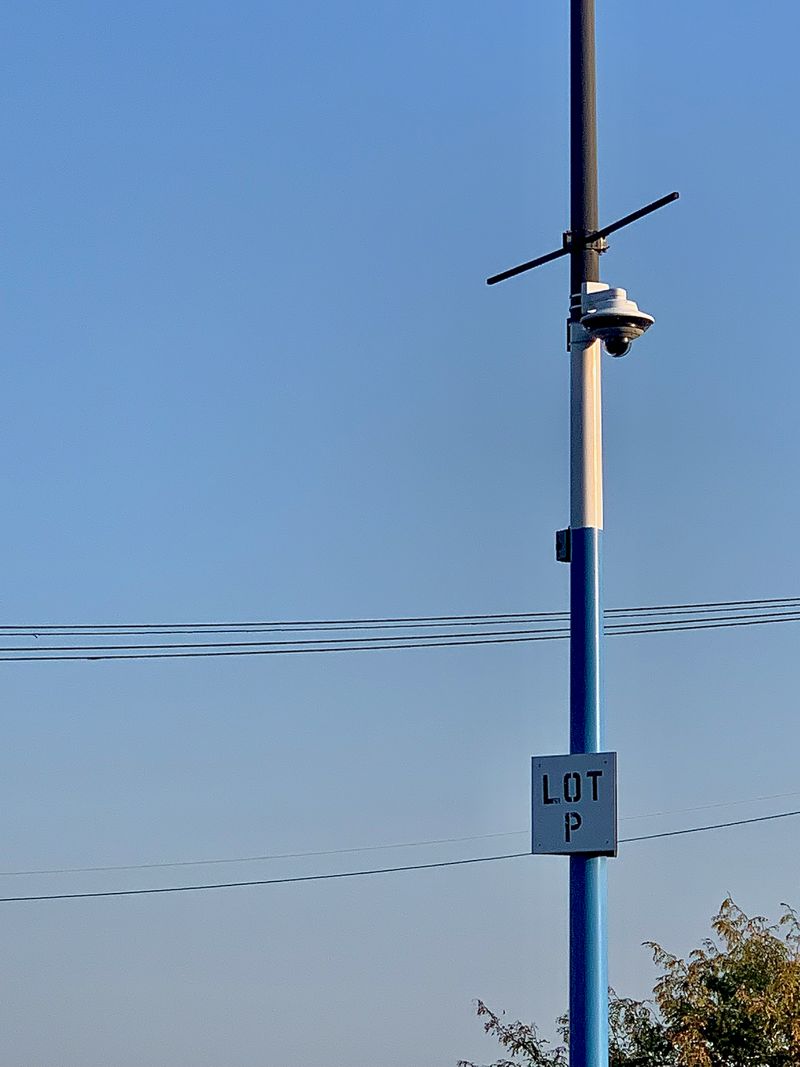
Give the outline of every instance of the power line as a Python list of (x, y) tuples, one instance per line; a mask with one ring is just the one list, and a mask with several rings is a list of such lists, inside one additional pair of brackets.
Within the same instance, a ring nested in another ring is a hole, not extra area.
[(774, 800), (800, 796), (800, 792), (796, 791), (774, 794), (756, 797), (744, 798), (733, 801), (725, 801), (717, 802), (678, 809), (666, 810), (644, 813), (640, 815), (622, 817), (621, 821), (636, 821), (644, 819), (671, 816), (709, 810), (764, 802)]
[[(334, 632), (404, 629), (435, 629), (443, 627), (470, 627), (491, 624), (502, 625), (569, 620), (569, 611), (535, 612), (513, 615), (489, 615), (446, 618), (442, 621), (420, 621), (397, 619), (383, 623), (351, 621), (347, 622), (287, 623), (231, 623), (227, 624), (201, 623), (170, 626), (163, 624), (142, 625), (111, 624), (93, 627), (89, 625), (35, 626), (10, 625), (0, 626), (0, 631), (7, 637), (32, 637), (127, 636), (176, 636), (230, 634)], [(618, 620), (627, 618), (635, 620), (643, 615), (668, 616), (691, 614), (729, 614), (734, 607), (697, 606), (687, 605), (663, 608), (642, 607), (605, 610), (606, 619)], [(786, 601), (780, 606), (793, 611), (800, 609), (800, 602)], [(748, 604), (755, 609), (766, 608), (767, 604), (755, 601)], [(769, 613), (777, 613), (773, 607)]]
[[(518, 643), (567, 639), (570, 633), (566, 627), (512, 631), (487, 631), (501, 636), (482, 636), (478, 633), (465, 638), (459, 634), (346, 638), (340, 639), (324, 638), (287, 642), (228, 642), (115, 646), (104, 645), (82, 646), (0, 646), (0, 661), (80, 661), (202, 658), (396, 650), (400, 649), (435, 648)], [(800, 621), (800, 612), (780, 612), (774, 614), (731, 616), (726, 619), (675, 619), (652, 625), (645, 622), (615, 624), (605, 627), (608, 636), (632, 636), (659, 633), (730, 628)]]
[[(70, 624), (0, 624), (0, 632), (18, 631), (44, 633), (55, 631), (112, 632), (123, 630), (151, 631), (202, 632), (213, 630), (227, 633), (246, 628), (267, 632), (273, 628), (308, 628), (317, 630), (348, 627), (363, 628), (373, 626), (384, 628), (395, 626), (414, 627), (440, 624), (468, 625), (507, 620), (511, 623), (524, 620), (568, 618), (568, 611), (541, 611), (535, 612), (370, 618), (266, 621), (217, 621), (204, 623)], [(758, 599), (626, 607), (606, 609), (606, 617), (641, 613), (658, 614), (684, 612), (719, 611), (741, 607), (800, 606), (800, 597)]]
[[(423, 640), (427, 637), (444, 642), (463, 638), (461, 632), (431, 635), (408, 635), (346, 638), (313, 638), (288, 640), (197, 642), (187, 643), (161, 642), (154, 644), (57, 645), (41, 646), (0, 646), (0, 652), (20, 653), (25, 652), (49, 653), (54, 652), (135, 651), (234, 648), (245, 648), (322, 646), (352, 644), (356, 641), (362, 643), (396, 642), (410, 640)], [(730, 615), (720, 619), (670, 619), (659, 623), (659, 629), (688, 629), (699, 623), (708, 628), (715, 624), (728, 626), (737, 621), (800, 621), (800, 611)], [(470, 636), (484, 638), (547, 634), (567, 635), (570, 629), (563, 627), (478, 631)], [(606, 625), (606, 633), (628, 633), (651, 632), (648, 622), (637, 621), (629, 623), (611, 623)]]
[[(104, 651), (209, 649), (226, 648), (302, 647), (310, 645), (328, 646), (353, 644), (355, 640), (361, 643), (397, 642), (410, 640), (407, 635), (356, 638), (312, 638), (300, 640), (281, 640), (236, 642), (176, 643), (142, 644), (133, 645), (49, 646), (38, 649), (34, 646), (0, 646), (0, 652), (22, 652), (39, 651), (43, 652), (86, 651)], [(567, 632), (564, 627), (560, 628), (482, 631), (475, 635), (479, 637), (510, 636), (524, 634), (556, 634), (561, 635)], [(462, 638), (461, 633), (435, 634), (436, 641), (447, 641)]]
[(35, 655), (0, 655), (0, 662), (22, 662), (131, 660), (182, 659), (257, 656), (393, 650), (424, 648), (440, 648), (464, 646), (526, 642), (540, 640), (563, 640), (569, 635), (560, 633), (535, 637), (472, 639), (463, 639), (452, 641), (416, 641), (394, 644), (381, 644), (369, 645), (357, 644), (313, 647), (257, 648), (236, 649), (207, 651), (169, 651), (169, 646), (165, 646), (165, 650), (156, 652), (107, 654), (95, 653), (48, 655), (45, 648)]
[(373, 845), (312, 851), (303, 851), (199, 860), (166, 861), (131, 864), (23, 870), (0, 871), (0, 877), (109, 872), (214, 865), (223, 865), (303, 858), (315, 858), (331, 856), (459, 843), (528, 834), (530, 831), (510, 831), (496, 833)]
[(800, 603), (800, 597), (787, 597), (783, 598), (736, 600), (712, 602), (701, 602), (652, 606), (638, 606), (625, 608), (607, 609), (604, 614), (646, 612), (661, 613), (686, 610), (723, 610), (749, 606), (788, 605)]
[[(720, 619), (702, 621), (696, 620), (673, 620), (662, 625), (640, 625), (635, 628), (617, 629), (610, 629), (606, 627), (605, 632), (610, 636), (616, 636), (714, 629), (725, 628), (734, 628), (795, 621), (800, 620), (800, 615), (779, 613), (771, 616), (748, 616), (746, 621), (728, 621)], [(736, 615), (730, 618), (736, 619)]]
[(485, 857), (475, 857), (459, 860), (443, 861), (421, 864), (346, 872), (340, 872), (259, 880), (179, 886), (160, 887), (130, 890), (102, 891), (9, 897), (0, 897), (0, 903), (130, 896), (202, 891), (207, 890), (237, 888), (304, 882), (322, 881), (419, 870), (458, 866), (518, 858), (531, 854), (526, 852)]
[[(0, 870), (0, 877), (38, 876), (62, 874), (97, 873), (218, 865), (231, 865), (243, 863), (266, 862), (278, 860), (359, 854), (370, 852), (435, 846), (447, 844), (468, 843), (505, 837), (529, 835), (530, 829), (489, 833), (443, 838), (384, 843), (380, 844), (320, 850), (311, 850), (195, 860), (181, 860), (72, 867)], [(800, 796), (800, 791), (782, 793), (676, 809), (621, 817), (622, 822), (684, 814)]]
[[(437, 862), (352, 871), (222, 883), (212, 883), (148, 888), (0, 897), (0, 903), (106, 898), (207, 891), (211, 890), (337, 880), (375, 875), (470, 865), (526, 857), (530, 852), (524, 852)], [(800, 810), (754, 818), (641, 836), (620, 839), (620, 843), (630, 843), (702, 832), (776, 820), (799, 815)]]
[(621, 843), (628, 843), (679, 836), (706, 831), (772, 821), (792, 816), (800, 815), (800, 810), (721, 823), (700, 827), (661, 832), (629, 838), (621, 839)]

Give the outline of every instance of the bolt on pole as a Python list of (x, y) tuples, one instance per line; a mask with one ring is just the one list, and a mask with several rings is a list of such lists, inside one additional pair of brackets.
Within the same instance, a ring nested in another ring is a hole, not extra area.
[[(601, 560), (603, 513), (600, 343), (581, 326), (581, 297), (598, 282), (598, 251), (584, 239), (598, 230), (597, 151), (594, 0), (571, 0), (570, 23), (570, 359), (571, 363), (570, 644), (570, 752), (579, 753), (601, 752), (604, 746), (602, 658), (602, 611)], [(606, 860), (604, 856), (570, 855), (569, 899), (570, 1067), (608, 1067), (607, 908)]]

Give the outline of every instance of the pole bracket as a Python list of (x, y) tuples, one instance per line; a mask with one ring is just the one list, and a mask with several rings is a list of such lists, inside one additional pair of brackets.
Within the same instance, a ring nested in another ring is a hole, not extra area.
[(571, 231), (565, 231), (562, 235), (562, 248), (567, 252), (573, 251), (573, 245), (586, 249), (594, 251), (599, 254), (602, 254), (609, 250), (609, 245), (604, 237), (590, 234), (584, 239), (580, 241), (573, 241), (573, 236)]
[(607, 250), (608, 246), (605, 238), (614, 232), (677, 200), (680, 194), (675, 191), (593, 232), (577, 237), (569, 231), (564, 232), (562, 239), (562, 247), (490, 277), (486, 281), (490, 286), (572, 253), (578, 249), (591, 249), (601, 254)]

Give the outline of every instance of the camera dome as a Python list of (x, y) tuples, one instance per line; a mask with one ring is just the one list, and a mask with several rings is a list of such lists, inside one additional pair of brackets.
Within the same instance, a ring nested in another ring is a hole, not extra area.
[(607, 352), (613, 357), (621, 357), (627, 355), (630, 350), (631, 342), (622, 338), (613, 338), (605, 341), (604, 346)]
[(612, 356), (624, 356), (629, 350), (630, 344), (641, 336), (655, 321), (653, 317), (640, 310), (636, 302), (628, 299), (626, 290), (619, 288), (604, 288), (583, 294), (581, 324), (594, 338), (603, 342), (606, 349)]

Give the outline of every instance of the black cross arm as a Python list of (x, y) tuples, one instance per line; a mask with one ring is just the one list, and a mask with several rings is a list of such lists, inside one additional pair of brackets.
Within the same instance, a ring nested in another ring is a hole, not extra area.
[[(583, 246), (590, 245), (657, 210), (677, 200), (680, 194), (675, 191), (591, 233), (585, 235), (579, 243)], [(523, 273), (568, 254), (578, 244), (573, 234), (566, 234), (564, 247), (555, 250), (537, 258), (506, 270), (487, 279), (487, 284), (492, 285)]]

